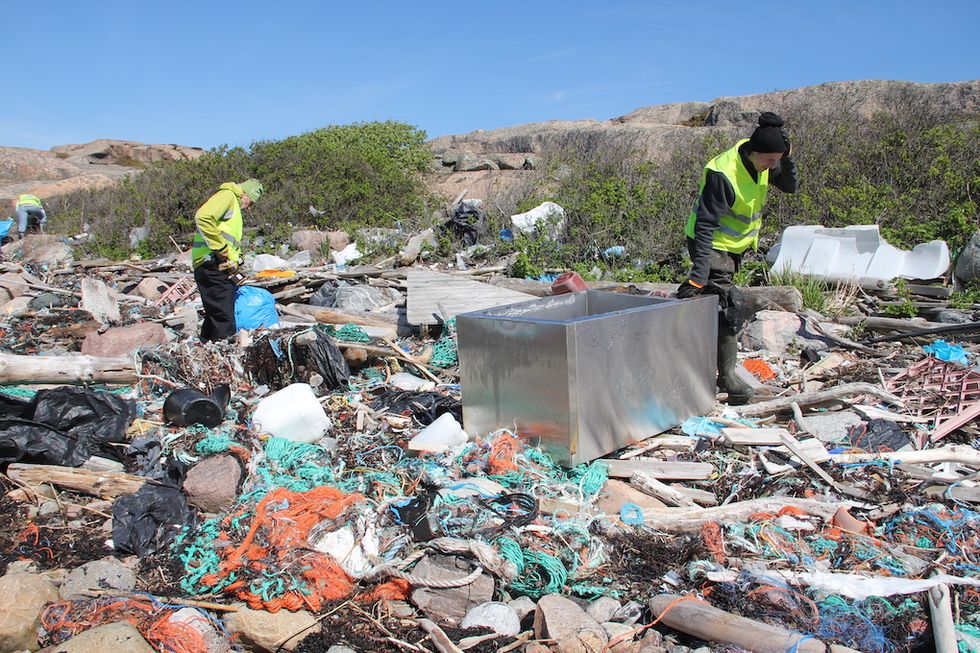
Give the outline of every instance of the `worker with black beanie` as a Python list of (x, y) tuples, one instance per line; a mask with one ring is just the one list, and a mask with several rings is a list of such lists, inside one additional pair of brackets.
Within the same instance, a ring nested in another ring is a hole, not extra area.
[(792, 148), (781, 117), (771, 112), (763, 112), (753, 133), (707, 163), (702, 174), (698, 199), (688, 218), (685, 230), (692, 266), (689, 276), (678, 288), (677, 296), (683, 299), (706, 293), (718, 295), (720, 304), (718, 347), (718, 386), (727, 395), (729, 404), (744, 404), (754, 395), (752, 388), (736, 376), (737, 354), (737, 334), (742, 324), (742, 294), (734, 285), (733, 276), (740, 266), (742, 254), (750, 247), (757, 249), (763, 208), (770, 185), (788, 193), (795, 193), (798, 187), (796, 164), (791, 155)]

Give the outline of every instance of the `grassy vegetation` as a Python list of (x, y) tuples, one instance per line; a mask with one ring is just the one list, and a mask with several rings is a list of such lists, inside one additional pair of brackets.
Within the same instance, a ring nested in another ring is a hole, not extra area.
[[(976, 188), (980, 188), (980, 125), (975, 117), (942, 115), (912, 93), (898, 92), (885, 103), (887, 109), (870, 118), (861, 117), (855, 108), (835, 106), (832, 113), (819, 114), (810, 106), (800, 104), (772, 107), (785, 117), (793, 141), (801, 187), (794, 196), (772, 190), (764, 212), (761, 251), (775, 243), (784, 227), (797, 224), (821, 224), (835, 228), (852, 224), (877, 224), (891, 244), (907, 249), (927, 240), (944, 239), (955, 253), (979, 226)], [(603, 149), (584, 136), (580, 144), (573, 138), (556, 151), (547, 153), (548, 168), (540, 173), (535, 181), (491, 199), (491, 205), (502, 207), (500, 218), (550, 199), (564, 207), (568, 216), (565, 246), (555, 259), (542, 258), (543, 249), (525, 240), (517, 245), (532, 267), (610, 264), (614, 267), (644, 269), (649, 265), (672, 272), (664, 277), (682, 277), (688, 270), (682, 229), (695, 197), (703, 163), (732, 143), (708, 131), (693, 147), (675, 151), (659, 164), (644, 160), (638, 153), (611, 146)], [(746, 254), (738, 282), (759, 283), (764, 263), (751, 251)], [(612, 244), (625, 246), (627, 258), (614, 262), (604, 262), (600, 253)]]
[[(196, 160), (157, 164), (109, 188), (77, 192), (48, 203), (53, 230), (76, 233), (84, 229), (94, 234), (91, 254), (120, 259), (133, 251), (128, 235), (134, 227), (149, 226), (151, 235), (137, 247), (141, 256), (173, 251), (171, 239), (192, 233), (194, 212), (224, 182), (256, 177), (264, 183), (267, 192), (245, 216), (246, 228), (254, 227), (267, 243), (286, 242), (292, 230), (313, 226), (330, 229), (351, 229), (364, 226), (390, 227), (398, 223), (411, 231), (429, 221), (434, 200), (423, 185), (422, 173), (429, 168), (431, 157), (423, 130), (398, 122), (376, 122), (324, 128), (278, 141), (259, 141), (246, 148), (219, 147)], [(308, 209), (311, 205), (324, 214), (314, 219)]]
[(802, 295), (804, 307), (820, 312), (824, 312), (827, 306), (828, 297), (824, 283), (813, 278), (795, 272), (785, 271), (778, 271), (769, 273), (769, 280), (771, 285), (786, 285), (796, 287)]
[[(127, 236), (134, 227), (149, 226), (151, 235), (135, 250), (143, 256), (174, 250), (170, 238), (192, 233), (194, 211), (223, 181), (259, 177), (268, 191), (246, 217), (246, 223), (272, 247), (298, 228), (400, 227), (411, 233), (440, 220), (432, 212), (440, 203), (426, 191), (422, 178), (432, 161), (422, 130), (394, 121), (328, 127), (277, 141), (259, 141), (246, 148), (217, 148), (198, 160), (156, 164), (110, 188), (76, 193), (48, 203), (53, 229), (76, 233), (86, 226), (95, 236), (91, 253), (119, 259), (135, 251)], [(767, 272), (761, 255), (776, 241), (783, 227), (794, 224), (878, 224), (889, 242), (904, 249), (934, 238), (946, 239), (954, 253), (978, 226), (977, 190), (980, 186), (980, 126), (975, 118), (938, 114), (918, 97), (897, 92), (880, 114), (866, 119), (853, 108), (837, 106), (827, 114), (802, 103), (768, 107), (784, 115), (792, 138), (800, 176), (800, 191), (793, 196), (773, 191), (765, 209), (760, 253), (746, 252), (738, 283), (763, 283)], [(522, 236), (507, 244), (488, 236), (495, 255), (516, 254), (513, 274), (536, 277), (548, 269), (574, 269), (584, 275), (631, 281), (679, 281), (689, 271), (683, 232), (704, 162), (731, 145), (732, 137), (701, 128), (702, 138), (650, 162), (640, 153), (589, 135), (569, 135), (557, 149), (540, 153), (545, 166), (522, 175), (520, 182), (483, 199), (490, 212), (489, 235), (509, 226), (509, 216), (550, 199), (566, 209), (566, 227), (560, 242)], [(603, 255), (610, 246), (623, 246), (624, 255), (613, 258)], [(454, 244), (441, 242), (437, 252), (451, 257)], [(808, 289), (813, 306), (820, 302), (805, 281), (793, 280)], [(325, 214), (315, 219), (307, 210), (311, 205)]]

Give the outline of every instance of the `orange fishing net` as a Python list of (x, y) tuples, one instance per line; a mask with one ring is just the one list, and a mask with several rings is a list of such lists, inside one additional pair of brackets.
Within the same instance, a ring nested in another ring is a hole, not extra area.
[(492, 440), (488, 457), (488, 470), (490, 475), (501, 475), (518, 469), (515, 459), (517, 454), (523, 450), (523, 444), (514, 436), (508, 433), (501, 433)]
[(765, 382), (776, 378), (776, 373), (766, 362), (760, 359), (748, 359), (743, 362), (743, 367), (757, 378), (760, 382)]
[(170, 620), (176, 610), (156, 605), (147, 601), (119, 598), (109, 598), (81, 601), (60, 601), (50, 604), (41, 615), (41, 623), (54, 643), (59, 644), (88, 629), (107, 624), (122, 621), (130, 622), (154, 649), (163, 653), (208, 653), (208, 648), (202, 634), (190, 624)]
[(723, 534), (720, 526), (717, 522), (709, 521), (704, 523), (701, 530), (702, 539), (706, 548), (712, 555), (717, 562), (722, 565), (726, 564), (727, 558), (725, 551), (725, 543)]
[[(338, 518), (351, 506), (365, 498), (359, 494), (346, 494), (333, 487), (324, 485), (305, 492), (297, 492), (279, 488), (269, 493), (257, 506), (246, 536), (240, 544), (219, 549), (222, 560), (217, 573), (203, 576), (200, 584), (213, 587), (223, 578), (240, 577), (222, 590), (246, 602), (252, 609), (264, 609), (275, 612), (283, 608), (293, 611), (303, 609), (318, 611), (324, 602), (346, 598), (353, 592), (354, 582), (332, 557), (309, 548), (307, 541), (310, 530), (319, 523)], [(221, 524), (226, 528), (237, 515), (229, 515)], [(262, 590), (261, 585), (271, 585), (277, 589), (271, 592)]]

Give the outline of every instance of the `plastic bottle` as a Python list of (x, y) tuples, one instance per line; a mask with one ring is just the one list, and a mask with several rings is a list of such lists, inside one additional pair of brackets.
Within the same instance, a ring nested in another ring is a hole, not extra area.
[(310, 385), (303, 383), (297, 383), (288, 386), (262, 399), (252, 414), (252, 423), (254, 430), (298, 442), (313, 443), (319, 440), (331, 427), (331, 422)]

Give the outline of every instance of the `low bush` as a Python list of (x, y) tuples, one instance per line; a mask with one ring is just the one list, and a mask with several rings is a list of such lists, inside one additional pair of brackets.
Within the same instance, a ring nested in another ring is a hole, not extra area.
[[(428, 168), (431, 157), (424, 132), (410, 125), (391, 121), (328, 127), (277, 141), (259, 141), (246, 148), (218, 147), (197, 160), (158, 164), (105, 189), (81, 191), (48, 202), (52, 229), (70, 233), (86, 230), (95, 235), (90, 246), (93, 254), (119, 259), (135, 249), (145, 256), (173, 250), (172, 238), (188, 238), (194, 229), (193, 213), (224, 182), (256, 177), (262, 181), (267, 193), (245, 214), (245, 224), (265, 239), (267, 249), (286, 239), (293, 229), (313, 226), (331, 229), (352, 229), (364, 226), (402, 226), (411, 230), (427, 222), (434, 202), (423, 183), (422, 174)], [(137, 227), (149, 227), (149, 237), (137, 245), (129, 241), (130, 231)], [(310, 207), (315, 207), (320, 217), (313, 217)]]
[[(895, 92), (878, 114), (864, 118), (855, 107), (834, 107), (833, 113), (817, 113), (812, 106), (790, 102), (770, 108), (784, 115), (791, 136), (801, 184), (796, 195), (771, 190), (764, 212), (760, 254), (746, 253), (747, 265), (775, 243), (785, 226), (814, 223), (834, 227), (856, 224), (877, 224), (887, 241), (906, 250), (926, 240), (944, 239), (955, 253), (979, 226), (976, 193), (980, 183), (980, 127), (975, 116), (953, 116), (937, 111), (913, 90)], [(637, 153), (583, 136), (580, 143), (573, 137), (545, 157), (547, 168), (489, 204), (518, 213), (548, 199), (564, 207), (568, 218), (562, 260), (543, 260), (530, 251), (527, 256), (539, 267), (584, 265), (588, 269), (602, 262), (601, 251), (610, 246), (623, 245), (628, 256), (610, 266), (625, 268), (620, 277), (651, 264), (667, 267), (682, 278), (687, 272), (683, 228), (692, 207), (704, 162), (733, 143), (708, 130), (702, 138), (654, 163)], [(745, 267), (739, 277), (740, 283), (760, 282), (759, 267)], [(503, 210), (496, 217), (502, 224), (509, 214)]]

